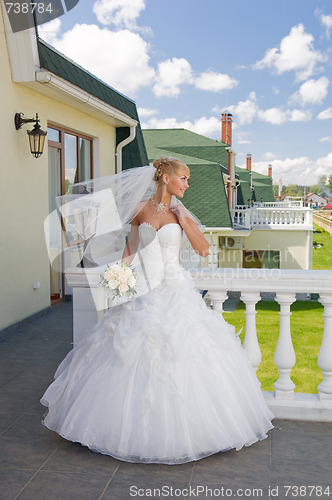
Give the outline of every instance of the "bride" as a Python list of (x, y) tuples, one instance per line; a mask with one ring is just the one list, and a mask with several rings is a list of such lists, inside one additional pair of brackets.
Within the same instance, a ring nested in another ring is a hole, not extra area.
[(135, 462), (177, 464), (200, 459), (209, 455), (234, 448), (238, 450), (268, 436), (273, 416), (265, 403), (254, 371), (233, 327), (225, 322), (221, 314), (206, 307), (205, 303), (180, 264), (179, 259), (182, 237), (186, 237), (196, 253), (204, 257), (208, 255), (209, 246), (192, 216), (176, 198), (182, 198), (188, 188), (189, 168), (181, 161), (168, 157), (160, 157), (150, 167), (144, 167), (155, 182), (154, 194), (137, 207), (131, 219), (131, 228), (122, 260), (130, 265), (138, 249), (144, 246), (144, 265), (150, 269), (150, 275), (163, 276), (148, 292), (109, 309), (101, 320), (67, 356), (58, 367), (54, 381), (46, 391), (40, 402), (49, 408), (43, 421), (44, 425), (71, 441), (80, 443), (95, 451), (126, 461)]

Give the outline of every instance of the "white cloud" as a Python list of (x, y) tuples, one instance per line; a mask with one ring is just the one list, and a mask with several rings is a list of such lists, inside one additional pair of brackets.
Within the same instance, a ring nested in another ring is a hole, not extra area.
[(200, 118), (194, 122), (192, 130), (200, 134), (207, 136), (213, 137), (213, 138), (218, 134), (220, 140), (221, 132), (221, 122), (218, 118), (214, 117), (206, 118), (207, 117), (202, 117)]
[(279, 125), (287, 121), (286, 115), (284, 111), (280, 108), (273, 107), (266, 110), (259, 110), (259, 111), (258, 115), (261, 120), (269, 123)]
[(322, 111), (318, 114), (317, 119), (322, 120), (331, 119), (332, 117), (332, 107), (330, 107)]
[(111, 31), (107, 28), (100, 29), (97, 25), (76, 24), (72, 29), (53, 41), (55, 48), (119, 91), (133, 95), (142, 87), (150, 86), (155, 76), (155, 71), (149, 64), (149, 45), (143, 40), (139, 34), (124, 30), (116, 32)]
[(329, 39), (331, 28), (332, 30), (332, 16), (326, 15), (325, 15), (318, 10), (320, 9), (316, 9), (315, 14), (319, 16), (322, 26), (326, 28), (326, 35)]
[(270, 152), (266, 152), (263, 156), (263, 159), (270, 162), (271, 161), (276, 159), (279, 157), (274, 153)]
[[(240, 101), (235, 105), (231, 105), (227, 107), (227, 112), (229, 112), (235, 116), (235, 122), (240, 125), (250, 124), (255, 118), (268, 123), (276, 125), (280, 125), (288, 121), (293, 122), (302, 121), (309, 121), (312, 117), (311, 113), (307, 111), (295, 109), (285, 109), (282, 107), (274, 107), (266, 109), (267, 110), (260, 109), (256, 102), (256, 96), (255, 92), (251, 92), (248, 98), (244, 101)], [(221, 111), (217, 105), (213, 110), (215, 112)]]
[(224, 90), (231, 89), (238, 85), (238, 81), (229, 77), (227, 74), (217, 73), (211, 71), (207, 71), (209, 72), (204, 72), (197, 78), (195, 82), (195, 86), (200, 89), (209, 91), (220, 92)]
[(158, 69), (156, 77), (156, 82), (152, 89), (156, 97), (166, 96), (171, 97), (177, 97), (180, 93), (180, 85), (193, 83), (194, 81), (192, 69), (190, 64), (185, 58), (175, 58), (169, 59), (158, 64)]
[(148, 128), (148, 129), (161, 128), (159, 129), (168, 128), (184, 128), (202, 135), (214, 138), (214, 140), (217, 136), (220, 140), (221, 130), (221, 124), (220, 120), (215, 117), (208, 118), (204, 116), (192, 122), (188, 120), (184, 121), (178, 121), (175, 117), (161, 118), (161, 119), (153, 117), (147, 120), (141, 124), (143, 129)]
[(282, 108), (273, 107), (266, 110), (259, 110), (258, 115), (261, 120), (275, 125), (280, 125), (288, 121), (294, 122), (301, 121), (309, 121), (311, 118), (311, 113), (307, 111), (297, 110), (298, 109), (289, 110), (285, 110)]
[(145, 9), (145, 0), (97, 0), (93, 6), (93, 10), (99, 22), (104, 25), (113, 25), (119, 29), (127, 28), (128, 29), (137, 29), (136, 22), (141, 13), (141, 11)]
[(323, 100), (324, 100), (328, 93), (329, 80), (325, 75), (317, 80), (311, 79), (302, 84), (297, 92), (292, 95), (291, 101), (297, 102), (303, 106), (310, 104), (322, 104)]
[(39, 26), (38, 27), (38, 33), (40, 37), (41, 38), (52, 46), (55, 43), (60, 32), (61, 26), (61, 22), (58, 18), (46, 23)]
[(332, 144), (332, 137), (328, 136), (322, 138), (321, 137), (320, 142), (331, 142)]
[(235, 115), (237, 122), (241, 125), (250, 124), (258, 113), (259, 109), (256, 103), (256, 97), (255, 92), (251, 92), (247, 100), (243, 101), (239, 101), (237, 105), (228, 106), (227, 111), (234, 115)]
[(158, 111), (154, 109), (148, 108), (144, 108), (138, 107), (138, 113), (140, 117), (150, 117), (155, 115), (158, 114)]
[(267, 50), (263, 59), (259, 61), (254, 65), (254, 69), (270, 68), (275, 70), (278, 75), (288, 71), (295, 71), (297, 81), (303, 81), (310, 77), (313, 73), (316, 67), (317, 63), (326, 61), (326, 57), (318, 51), (313, 48), (313, 44), (314, 38), (312, 34), (306, 33), (302, 24), (293, 27), (288, 35), (282, 39), (279, 48), (275, 47)]
[(306, 111), (295, 109), (291, 110), (287, 110), (286, 112), (287, 120), (293, 122), (301, 122), (310, 121), (312, 117), (312, 114), (308, 111)]
[[(293, 184), (308, 185), (315, 184), (320, 176), (325, 175), (330, 175), (332, 160), (332, 153), (329, 153), (327, 156), (318, 158), (315, 160), (311, 160), (305, 156), (304, 157), (280, 159), (268, 160), (272, 164), (273, 178), (275, 180), (282, 178), (284, 185)], [(267, 161), (252, 162), (252, 169), (267, 176)], [(246, 167), (243, 163), (242, 167)]]

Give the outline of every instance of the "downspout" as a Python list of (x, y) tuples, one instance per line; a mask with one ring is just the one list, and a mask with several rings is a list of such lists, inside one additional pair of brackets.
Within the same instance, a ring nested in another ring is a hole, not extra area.
[(116, 149), (116, 172), (118, 173), (122, 171), (122, 149), (128, 144), (134, 140), (136, 135), (136, 125), (132, 126), (130, 126), (130, 133), (128, 137), (118, 144), (117, 148)]

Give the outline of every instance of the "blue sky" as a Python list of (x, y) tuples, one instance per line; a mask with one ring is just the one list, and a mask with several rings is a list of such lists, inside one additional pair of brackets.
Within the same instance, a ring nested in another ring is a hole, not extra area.
[(314, 184), (320, 175), (332, 175), (332, 91), (331, 87), (332, 37), (332, 6), (330, 0), (281, 0), (274, 2), (263, 0), (167, 0), (80, 0), (79, 4), (70, 12), (56, 20), (40, 27), (40, 36), (66, 55), (115, 88), (136, 101), (143, 128), (166, 128), (183, 127), (215, 139), (220, 139), (220, 113), (226, 110), (233, 114), (233, 147), (237, 153), (236, 164), (244, 167), (247, 152), (252, 154), (252, 167), (265, 175), (268, 164), (272, 164), (274, 181), (281, 179), (283, 183)]

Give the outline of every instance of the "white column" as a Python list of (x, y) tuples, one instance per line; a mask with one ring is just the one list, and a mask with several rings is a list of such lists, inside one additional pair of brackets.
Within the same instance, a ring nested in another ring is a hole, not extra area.
[(295, 294), (289, 294), (277, 293), (275, 299), (280, 305), (280, 330), (278, 342), (274, 357), (275, 363), (279, 370), (279, 378), (274, 385), (275, 389), (275, 398), (294, 399), (294, 390), (295, 386), (290, 377), (291, 370), (295, 364), (296, 359), (290, 332), (290, 306), (295, 300)]
[(259, 293), (253, 292), (248, 292), (246, 293), (241, 293), (240, 299), (245, 303), (246, 307), (246, 323), (244, 343), (243, 345), (247, 352), (252, 365), (256, 371), (261, 362), (261, 352), (257, 337), (256, 324), (256, 318), (255, 320), (256, 312), (255, 305), (261, 298)]
[(225, 291), (208, 291), (208, 295), (211, 300), (212, 304), (214, 310), (219, 311), (221, 314), (223, 311), (223, 304), (228, 297), (227, 292)]
[(321, 400), (325, 399), (332, 400), (332, 295), (320, 295), (319, 301), (324, 307), (324, 327), (323, 338), (318, 358), (318, 364), (322, 371), (323, 375), (323, 381), (318, 387), (319, 399)]

